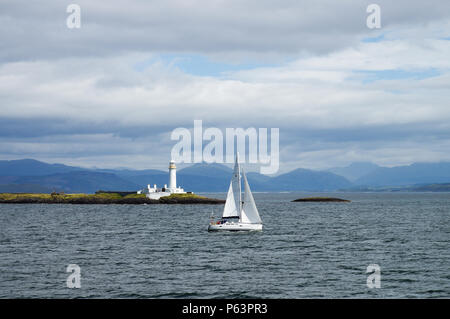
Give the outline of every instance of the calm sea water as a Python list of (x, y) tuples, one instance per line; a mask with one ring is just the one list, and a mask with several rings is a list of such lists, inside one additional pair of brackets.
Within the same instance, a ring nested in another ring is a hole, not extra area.
[[(0, 298), (34, 297), (53, 298), (273, 298), (415, 298), (450, 298), (450, 194), (415, 193), (363, 194), (327, 194), (350, 199), (352, 203), (291, 203), (290, 200), (310, 195), (297, 193), (274, 194), (256, 193), (255, 199), (264, 223), (264, 230), (260, 233), (207, 233), (210, 211), (220, 214), (223, 206), (178, 205), (0, 205)], [(74, 263), (81, 267), (81, 289), (66, 288), (66, 266)], [(378, 264), (381, 269), (381, 288), (369, 289), (366, 284), (367, 276), (366, 269), (369, 264)], [(225, 194), (212, 194), (213, 197), (224, 198)]]

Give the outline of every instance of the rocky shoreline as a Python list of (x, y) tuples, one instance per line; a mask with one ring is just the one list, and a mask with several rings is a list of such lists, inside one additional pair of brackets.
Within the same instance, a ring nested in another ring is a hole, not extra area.
[(291, 201), (294, 202), (352, 202), (349, 200), (337, 198), (325, 197), (311, 197), (309, 198), (302, 198)]
[(169, 196), (160, 198), (159, 200), (149, 199), (145, 195), (135, 194), (123, 196), (117, 193), (99, 194), (16, 194), (2, 193), (0, 196), (0, 204), (129, 204), (133, 205), (146, 204), (225, 204), (224, 200), (205, 197), (193, 194), (173, 194)]

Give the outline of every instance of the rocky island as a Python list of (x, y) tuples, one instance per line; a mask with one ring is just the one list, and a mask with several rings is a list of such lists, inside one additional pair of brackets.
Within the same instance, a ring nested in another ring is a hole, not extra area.
[(337, 198), (325, 197), (310, 197), (308, 198), (302, 198), (291, 201), (294, 202), (352, 202), (349, 200)]
[(194, 194), (171, 194), (170, 196), (162, 197), (158, 200), (149, 198), (144, 194), (133, 194), (107, 193), (85, 194), (66, 194), (62, 193), (40, 194), (22, 194), (0, 193), (0, 204), (224, 204), (224, 200), (205, 197)]

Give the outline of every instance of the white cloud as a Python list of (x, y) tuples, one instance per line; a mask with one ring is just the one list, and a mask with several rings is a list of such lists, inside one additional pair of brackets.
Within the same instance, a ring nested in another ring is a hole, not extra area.
[[(69, 118), (73, 120), (101, 123), (112, 121), (122, 125), (153, 125), (163, 123), (172, 126), (199, 117), (216, 122), (232, 123), (238, 113), (241, 119), (248, 118), (260, 123), (274, 123), (279, 124), (293, 122), (313, 128), (330, 128), (367, 125), (401, 124), (448, 118), (446, 96), (435, 97), (433, 87), (437, 86), (445, 91), (445, 84), (448, 78), (449, 61), (443, 57), (450, 55), (450, 41), (433, 41), (426, 51), (399, 40), (378, 43), (363, 43), (357, 47), (324, 56), (301, 59), (281, 67), (265, 68), (230, 73), (224, 78), (200, 77), (185, 74), (178, 70), (157, 62), (141, 72), (131, 68), (143, 57), (138, 55), (104, 58), (58, 60), (57, 62), (26, 62), (6, 64), (0, 67), (1, 90), (4, 101), (0, 114), (14, 118), (41, 117)], [(431, 79), (413, 80), (409, 78), (378, 81), (368, 84), (361, 81), (362, 74), (355, 75), (355, 71), (395, 69), (421, 69), (436, 68), (445, 74)], [(407, 90), (412, 86), (423, 88), (417, 91)], [(434, 101), (433, 105), (428, 105), (426, 101)], [(267, 114), (273, 115), (267, 122)], [(400, 90), (400, 94), (391, 90)]]
[[(449, 143), (449, 121), (450, 41), (442, 40), (450, 21), (444, 12), (448, 2), (441, 2), (443, 10), (439, 11), (410, 2), (406, 13), (401, 10), (402, 0), (395, 5), (386, 2), (380, 3), (386, 15), (381, 32), (386, 36), (379, 42), (360, 42), (365, 36), (376, 35), (365, 28), (365, 9), (361, 17), (363, 27), (355, 20), (362, 5), (354, 6), (348, 1), (320, 4), (287, 2), (280, 7), (268, 2), (210, 2), (200, 7), (196, 1), (127, 5), (131, 9), (125, 13), (113, 4), (124, 4), (120, 1), (111, 2), (110, 6), (97, 2), (80, 2), (85, 19), (81, 33), (68, 36), (65, 29), (52, 29), (59, 17), (39, 22), (43, 16), (56, 14), (62, 5), (49, 4), (48, 12), (32, 3), (19, 14), (19, 6), (9, 2), (0, 6), (12, 11), (10, 15), (0, 14), (0, 21), (20, 22), (0, 32), (2, 39), (0, 60), (0, 119), (3, 124), (0, 133), (3, 157), (38, 157), (42, 159), (74, 159), (87, 165), (127, 166), (150, 167), (160, 160), (166, 162), (165, 156), (155, 154), (169, 151), (172, 142), (168, 139), (170, 130), (180, 126), (191, 127), (194, 119), (202, 119), (205, 126), (234, 127), (280, 127), (282, 161), (312, 167), (329, 166), (355, 160), (371, 160), (385, 164), (427, 159), (449, 159), (440, 147)], [(157, 58), (160, 50), (174, 52), (186, 51), (229, 62), (254, 57), (271, 56), (280, 65), (225, 72), (220, 76), (197, 76), (185, 73), (173, 64)], [(18, 41), (18, 35), (36, 36), (35, 32), (41, 32), (35, 52), (30, 49), (36, 40)], [(420, 9), (418, 16), (404, 19), (412, 9)], [(402, 72), (397, 78), (383, 71)], [(32, 31), (29, 23), (37, 25)], [(280, 63), (285, 58), (291, 62)], [(152, 165), (145, 158), (152, 158)]]

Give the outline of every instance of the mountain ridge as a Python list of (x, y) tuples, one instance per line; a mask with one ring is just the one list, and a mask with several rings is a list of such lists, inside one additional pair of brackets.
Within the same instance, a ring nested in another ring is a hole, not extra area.
[[(256, 172), (248, 172), (247, 176), (253, 191), (333, 191), (356, 188), (388, 186), (404, 186), (420, 184), (450, 183), (450, 163), (445, 162), (437, 163), (414, 163), (410, 165), (393, 167), (382, 167), (372, 163), (363, 162), (353, 163), (346, 167), (336, 168), (321, 171), (302, 168), (298, 168), (286, 173), (274, 176), (263, 175)], [(169, 175), (167, 171), (152, 169), (135, 170), (129, 169), (91, 169), (59, 164), (51, 164), (31, 159), (0, 161), (0, 191), (20, 192), (22, 190), (62, 190), (68, 192), (86, 192), (91, 193), (100, 189), (112, 191), (136, 191), (150, 185), (156, 184), (161, 187), (168, 183)], [(226, 165), (214, 163), (212, 164), (199, 163), (177, 170), (177, 184), (187, 191), (202, 192), (227, 192), (232, 169)], [(354, 176), (368, 172), (353, 181), (337, 173), (337, 170), (343, 175)]]

